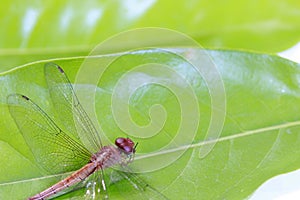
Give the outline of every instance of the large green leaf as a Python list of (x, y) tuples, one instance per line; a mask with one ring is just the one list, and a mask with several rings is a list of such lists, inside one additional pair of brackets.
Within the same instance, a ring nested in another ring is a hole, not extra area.
[(113, 35), (129, 29), (148, 27), (158, 27), (167, 28), (185, 33), (193, 38), (205, 47), (221, 47), (256, 50), (270, 52), (282, 51), (299, 41), (300, 20), (299, 16), (300, 10), (300, 4), (296, 1), (275, 2), (266, 0), (254, 1), (239, 1), (235, 0), (227, 1), (157, 1), (151, 0), (139, 2), (130, 0), (106, 1), (93, 0), (88, 2), (74, 1), (48, 1), (38, 2), (34, 1), (18, 2), (6, 1), (2, 2), (0, 10), (0, 24), (1, 28), (0, 37), (1, 58), (0, 62), (2, 70), (32, 61), (56, 57), (64, 57), (68, 55), (83, 55), (100, 42)]
[[(96, 114), (104, 135), (103, 139), (106, 144), (117, 136), (124, 134), (111, 110), (111, 100), (115, 91), (115, 87), (124, 75), (134, 71), (136, 66), (146, 61), (151, 63), (155, 61), (168, 66), (187, 81), (195, 93), (195, 97), (188, 95), (188, 99), (196, 97), (200, 113), (200, 121), (199, 126), (190, 146), (179, 145), (174, 147), (169, 151), (163, 149), (176, 135), (182, 121), (196, 121), (191, 116), (181, 117), (187, 102), (181, 102), (178, 97), (187, 90), (186, 85), (181, 82), (174, 76), (161, 79), (167, 84), (171, 83), (176, 84), (183, 89), (178, 92), (160, 84), (155, 84), (160, 74), (155, 74), (155, 70), (143, 71), (132, 75), (130, 80), (135, 81), (152, 79), (153, 84), (146, 84), (138, 88), (129, 100), (120, 98), (123, 105), (128, 107), (132, 118), (135, 123), (141, 126), (154, 123), (159, 126), (164, 121), (162, 129), (158, 130), (157, 135), (143, 139), (137, 136), (132, 138), (139, 141), (138, 153), (157, 152), (153, 155), (163, 163), (177, 152), (187, 148), (183, 155), (167, 166), (150, 173), (140, 173), (141, 178), (162, 193), (171, 199), (243, 199), (252, 194), (263, 182), (276, 175), (298, 169), (300, 165), (299, 152), (300, 135), (299, 108), (299, 65), (276, 56), (236, 51), (221, 51), (211, 50), (207, 51), (215, 64), (224, 84), (226, 99), (219, 96), (215, 97), (211, 92), (209, 84), (195, 69), (192, 65), (176, 55), (167, 54), (163, 51), (144, 50), (125, 54), (112, 62), (102, 75), (96, 87)], [(48, 113), (54, 117), (53, 109), (50, 105), (49, 96), (43, 75), (43, 60), (6, 73), (1, 75), (1, 107), (0, 146), (2, 158), (0, 162), (0, 199), (23, 199), (53, 184), (61, 175), (50, 175), (45, 173), (35, 161), (30, 151), (9, 114), (6, 103), (6, 97), (9, 93), (16, 92), (23, 93), (30, 97)], [(205, 134), (209, 131), (209, 126), (212, 121), (214, 109), (221, 113), (226, 111), (225, 122), (220, 137), (208, 139)], [(56, 64), (62, 65), (72, 82), (77, 81), (75, 77), (85, 58), (55, 59)], [(134, 190), (125, 180), (109, 186), (110, 195), (116, 199), (122, 199), (122, 194), (132, 199), (140, 199), (140, 196), (131, 196)], [(199, 55), (189, 49), (177, 49), (176, 53), (188, 55), (192, 58)], [(78, 92), (88, 92), (94, 85), (78, 84)], [(143, 167), (148, 168), (157, 164), (147, 162), (147, 154), (142, 159), (138, 159), (136, 163), (146, 163)], [(99, 64), (105, 63), (116, 54), (97, 57)], [(60, 198), (77, 197), (82, 197), (84, 190), (80, 190)], [(212, 107), (214, 100), (219, 97), (222, 102), (226, 102), (225, 110), (222, 106)], [(200, 150), (211, 144), (215, 144), (209, 153), (201, 156)], [(149, 107), (160, 104), (165, 108), (164, 113), (155, 111)], [(187, 139), (192, 133), (188, 128), (184, 135)], [(91, 66), (90, 70), (95, 71), (101, 69), (101, 65), (96, 67)], [(122, 92), (128, 92), (130, 87), (126, 88)], [(124, 86), (132, 86), (130, 81)], [(197, 62), (205, 62), (200, 58)]]

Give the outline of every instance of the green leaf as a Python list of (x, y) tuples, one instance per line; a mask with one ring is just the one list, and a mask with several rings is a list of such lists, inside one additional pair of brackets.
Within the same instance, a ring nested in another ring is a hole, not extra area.
[[(200, 74), (195, 67), (178, 55), (185, 55), (189, 58), (205, 64), (205, 60), (197, 54), (198, 50), (184, 49), (172, 49), (178, 54), (169, 54), (165, 51), (143, 50), (128, 53), (100, 56), (96, 59), (91, 59), (90, 68), (83, 70), (84, 58), (58, 59), (53, 62), (62, 66), (72, 82), (76, 82), (76, 89), (88, 113), (94, 115), (88, 106), (89, 102), (94, 97), (90, 95), (95, 92), (95, 114), (100, 125), (103, 143), (107, 144), (117, 136), (122, 136), (126, 133), (134, 136), (129, 136), (139, 142), (136, 161), (133, 165), (133, 169), (142, 171), (141, 178), (170, 199), (243, 199), (252, 194), (263, 182), (276, 175), (298, 169), (300, 165), (299, 153), (300, 134), (299, 107), (299, 65), (276, 56), (237, 51), (213, 50), (206, 51), (212, 59), (219, 73), (225, 89), (226, 98), (222, 100), (222, 95), (214, 96), (211, 89), (219, 86), (216, 79), (207, 79), (206, 74)], [(6, 103), (6, 95), (16, 92), (26, 94), (51, 116), (55, 116), (48, 94), (43, 72), (44, 60), (2, 74), (0, 79), (1, 83), (0, 147), (2, 158), (0, 162), (0, 199), (23, 199), (48, 187), (65, 175), (58, 174), (47, 175), (35, 161), (25, 142), (9, 114)], [(121, 180), (112, 183), (109, 187), (109, 192), (113, 199), (141, 199), (141, 194), (149, 195), (148, 190), (139, 194), (127, 181)], [(155, 130), (154, 136), (144, 137), (148, 132), (135, 132), (127, 133), (126, 126), (116, 116), (118, 110), (112, 111), (117, 101), (128, 108), (131, 118), (141, 130)], [(182, 122), (193, 124), (196, 119), (191, 115), (182, 116), (186, 109), (193, 109), (197, 111), (196, 107), (189, 107), (192, 98), (196, 98), (200, 119), (196, 135), (186, 143), (185, 139), (193, 135), (189, 128), (184, 130), (184, 136), (174, 144)], [(220, 137), (209, 138), (210, 124), (215, 117), (222, 120), (222, 112), (226, 112), (225, 121)], [(93, 78), (87, 72), (95, 72), (100, 69), (105, 69), (94, 86), (86, 83)], [(66, 199), (70, 197), (82, 197), (85, 191), (80, 190), (59, 198)], [(142, 83), (127, 100), (127, 95), (136, 82)], [(226, 103), (226, 108), (214, 104), (216, 98)], [(175, 74), (160, 73), (166, 65)], [(201, 154), (210, 144), (215, 144), (208, 154)], [(176, 153), (184, 153), (179, 158), (169, 162), (170, 158), (176, 157)], [(195, 96), (189, 96), (188, 87), (193, 89)], [(179, 98), (182, 94), (188, 95), (184, 102)], [(153, 63), (160, 63), (161, 69), (156, 67)], [(144, 169), (155, 170), (152, 172), (143, 172)], [(108, 169), (106, 179), (110, 179), (110, 173)], [(179, 90), (172, 88), (172, 84), (178, 86)], [(158, 104), (163, 106), (164, 110), (156, 106)], [(163, 167), (156, 167), (160, 164), (167, 164)], [(151, 63), (151, 67), (142, 64)], [(172, 144), (167, 150), (163, 148)], [(190, 84), (187, 86), (181, 79)], [(106, 66), (107, 61), (112, 61)], [(153, 163), (151, 159), (157, 159)]]
[(16, 66), (37, 60), (59, 57), (86, 55), (96, 45), (111, 36), (130, 29), (149, 27), (158, 27), (167, 28), (187, 34), (205, 47), (214, 47), (248, 49), (269, 52), (277, 52), (287, 49), (299, 41), (300, 19), (298, 15), (300, 11), (300, 4), (295, 1), (273, 2), (265, 0), (255, 1), (242, 1), (233, 0), (224, 2), (220, 1), (154, 1), (149, 0), (141, 2), (128, 0), (108, 1), (93, 0), (86, 3), (79, 1), (66, 2), (68, 1), (20, 2), (16, 6), (15, 2), (7, 1), (3, 2), (0, 11), (0, 25), (3, 31), (0, 32), (0, 56), (1, 70), (9, 69)]

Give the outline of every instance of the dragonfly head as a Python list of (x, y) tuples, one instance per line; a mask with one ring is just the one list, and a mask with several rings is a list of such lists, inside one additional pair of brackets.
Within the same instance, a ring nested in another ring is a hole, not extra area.
[(129, 138), (126, 138), (120, 137), (115, 140), (115, 145), (125, 153), (125, 154), (130, 155), (135, 153), (135, 149), (136, 147), (133, 141)]

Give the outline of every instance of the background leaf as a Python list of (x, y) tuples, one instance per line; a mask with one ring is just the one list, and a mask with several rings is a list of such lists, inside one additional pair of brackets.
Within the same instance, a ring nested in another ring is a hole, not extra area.
[(86, 55), (95, 45), (113, 35), (131, 29), (149, 27), (160, 27), (167, 28), (182, 32), (190, 36), (205, 47), (218, 48), (248, 49), (267, 52), (276, 52), (284, 50), (299, 41), (300, 19), (300, 5), (297, 1), (289, 0), (282, 2), (272, 2), (267, 0), (245, 1), (241, 2), (235, 0), (225, 1), (156, 1), (152, 0), (140, 1), (125, 0), (103, 1), (92, 0), (84, 3), (80, 1), (47, 1), (39, 2), (33, 1), (27, 2), (19, 1), (15, 2), (3, 1), (0, 10), (0, 25), (3, 29), (0, 33), (0, 62), (2, 71), (29, 62), (50, 58), (72, 56)]
[[(171, 60), (150, 50), (143, 50), (141, 54), (157, 58), (159, 62), (178, 69), (186, 77), (192, 76), (194, 81), (191, 85), (197, 94), (201, 117), (198, 131), (193, 143), (183, 155), (171, 165), (154, 172), (141, 174), (142, 178), (171, 199), (243, 199), (252, 194), (263, 182), (276, 175), (294, 170), (299, 168), (300, 162), (298, 157), (300, 140), (299, 127), (299, 65), (276, 56), (236, 51), (214, 50), (208, 51), (220, 73), (226, 92), (226, 118), (221, 137), (215, 141), (203, 140), (210, 121), (211, 113), (209, 94), (202, 76), (196, 76), (191, 66), (183, 63), (179, 60)], [(3, 74), (0, 79), (2, 85), (0, 94), (1, 106), (0, 147), (3, 158), (0, 162), (1, 170), (0, 199), (8, 199), (13, 195), (17, 199), (22, 199), (54, 183), (61, 175), (50, 176), (43, 173), (36, 164), (30, 151), (22, 138), (9, 114), (5, 101), (7, 95), (12, 92), (19, 92), (27, 95), (51, 115), (53, 110), (49, 104), (49, 98), (43, 75), (43, 62), (38, 62)], [(168, 98), (157, 98), (167, 111), (168, 117), (161, 135), (171, 135), (178, 130), (175, 122), (179, 119), (180, 108), (176, 101), (176, 94), (168, 93), (164, 87), (154, 87), (150, 85), (143, 88), (149, 96), (139, 90), (129, 104), (133, 120), (141, 124), (149, 123), (148, 106), (153, 105), (155, 97), (163, 96)], [(109, 118), (109, 109), (104, 109), (111, 106), (107, 101), (97, 97), (108, 98), (111, 94), (109, 88), (113, 87), (113, 79), (117, 77), (117, 72), (113, 77), (109, 72), (98, 84), (96, 100), (96, 108), (99, 121), (104, 131), (111, 131), (112, 137), (120, 131), (114, 123), (113, 118)], [(70, 78), (72, 82), (84, 58), (62, 59), (54, 61), (63, 67)], [(154, 137), (145, 139), (139, 139), (139, 152), (150, 152), (148, 146), (157, 145), (164, 145), (167, 141), (167, 137), (159, 138)], [(209, 144), (211, 142), (217, 142), (211, 152), (204, 158), (199, 158), (199, 148)], [(126, 185), (123, 181), (110, 187), (111, 194), (118, 196), (117, 184)], [(128, 54), (132, 59), (127, 61), (133, 65), (141, 58), (135, 55)], [(90, 85), (81, 85), (80, 90), (87, 90)], [(160, 155), (170, 156), (170, 153), (161, 151)], [(191, 52), (186, 49), (178, 49), (178, 52)], [(128, 189), (128, 197), (132, 193), (134, 189)], [(129, 70), (120, 65), (118, 70)], [(82, 196), (83, 191), (73, 195)], [(113, 138), (104, 138), (106, 142)]]

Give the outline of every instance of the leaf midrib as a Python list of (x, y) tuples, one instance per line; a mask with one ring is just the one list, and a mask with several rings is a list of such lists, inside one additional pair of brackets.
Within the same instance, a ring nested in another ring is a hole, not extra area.
[(243, 132), (238, 133), (227, 136), (222, 137), (211, 140), (206, 141), (202, 141), (194, 144), (186, 145), (170, 149), (160, 151), (152, 153), (148, 153), (144, 155), (135, 157), (135, 160), (137, 160), (154, 157), (154, 156), (158, 156), (166, 154), (184, 150), (191, 149), (203, 146), (220, 142), (227, 141), (238, 138), (246, 137), (247, 136), (265, 132), (268, 131), (276, 130), (295, 126), (300, 125), (300, 121), (294, 121), (296, 122), (291, 122), (278, 125), (271, 126), (258, 129), (250, 130)]

